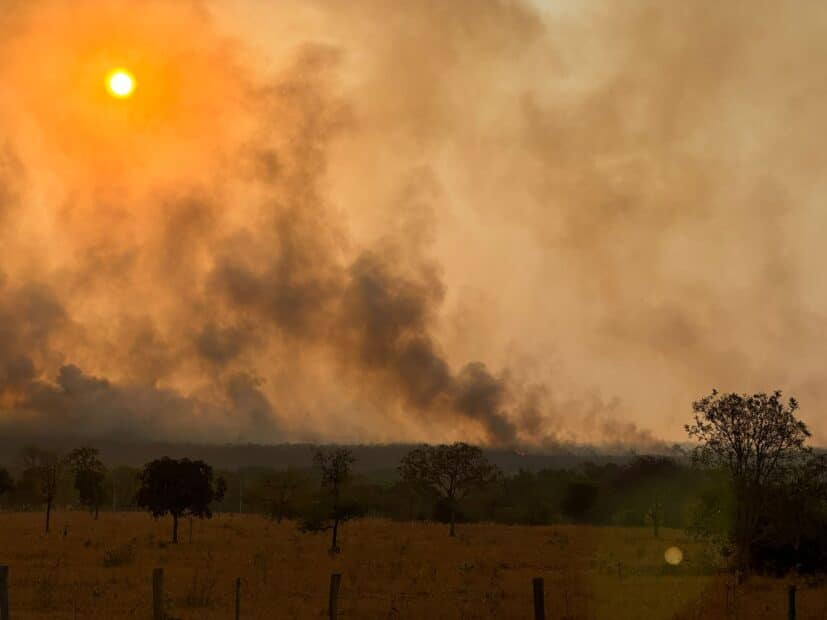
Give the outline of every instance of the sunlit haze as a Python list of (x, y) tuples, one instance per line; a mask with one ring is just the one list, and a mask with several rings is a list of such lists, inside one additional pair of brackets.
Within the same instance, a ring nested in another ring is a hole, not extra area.
[(746, 9), (709, 0), (667, 8), (653, 0), (617, 5), (583, 0), (552, 11), (521, 1), (383, 2), (206, 0), (194, 2), (95, 0), (62, 0), (0, 1), (0, 130), (0, 294), (0, 413), (3, 430), (214, 441), (411, 441), (460, 439), (490, 445), (547, 449), (574, 444), (658, 448), (681, 440), (691, 401), (714, 387), (741, 392), (780, 388), (798, 398), (817, 445), (827, 440), (827, 383), (823, 379), (827, 288), (822, 286), (825, 153), (821, 141), (827, 95), (812, 60), (823, 52), (827, 9), (820, 3), (762, 3)]

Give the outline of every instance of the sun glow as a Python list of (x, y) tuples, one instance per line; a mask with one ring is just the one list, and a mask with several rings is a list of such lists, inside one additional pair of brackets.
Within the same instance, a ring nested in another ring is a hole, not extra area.
[(107, 87), (111, 95), (117, 98), (127, 98), (131, 96), (135, 89), (135, 80), (132, 74), (124, 69), (115, 69), (107, 76)]

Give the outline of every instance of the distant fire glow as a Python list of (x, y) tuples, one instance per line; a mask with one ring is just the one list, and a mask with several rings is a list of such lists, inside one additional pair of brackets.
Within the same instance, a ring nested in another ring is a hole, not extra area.
[(133, 93), (135, 89), (135, 80), (132, 74), (123, 69), (116, 69), (109, 74), (107, 81), (107, 86), (109, 91), (112, 96), (122, 99), (130, 97)]

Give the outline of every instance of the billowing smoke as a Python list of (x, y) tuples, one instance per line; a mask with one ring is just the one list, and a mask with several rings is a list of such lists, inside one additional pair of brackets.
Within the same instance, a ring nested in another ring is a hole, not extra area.
[[(5, 429), (202, 440), (477, 441), (493, 444), (550, 446), (572, 442), (648, 445), (678, 437), (691, 399), (713, 386), (741, 391), (784, 387), (814, 410), (827, 396), (820, 388), (821, 320), (827, 300), (819, 290), (824, 153), (817, 140), (827, 93), (816, 78), (827, 11), (816, 5), (634, 2), (545, 4), (502, 0), (387, 2), (205, 0), (199, 3), (36, 0), (24, 3), (0, 0), (0, 83), (0, 251), (0, 418)], [(117, 103), (99, 86), (111, 66), (129, 66), (139, 83), (134, 99)]]

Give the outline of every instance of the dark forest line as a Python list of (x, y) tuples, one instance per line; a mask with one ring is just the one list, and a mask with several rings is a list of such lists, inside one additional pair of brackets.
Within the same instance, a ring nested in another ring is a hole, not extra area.
[[(188, 453), (183, 459), (161, 444), (164, 455), (141, 466), (105, 465), (101, 451), (92, 445), (68, 450), (29, 445), (19, 449), (10, 469), (0, 468), (0, 505), (10, 509), (45, 509), (45, 532), (49, 532), (51, 514), (57, 509), (82, 505), (97, 519), (101, 511), (143, 509), (157, 518), (171, 516), (175, 543), (180, 518), (210, 518), (214, 512), (259, 513), (276, 520), (295, 520), (303, 532), (331, 531), (331, 552), (339, 553), (339, 529), (349, 520), (362, 517), (448, 522), (451, 537), (464, 522), (541, 525), (565, 523), (649, 527), (656, 538), (663, 527), (680, 528), (711, 543), (732, 570), (782, 573), (789, 570), (827, 572), (827, 455), (809, 446), (810, 430), (797, 416), (798, 402), (793, 398), (784, 401), (781, 393), (723, 394), (714, 391), (693, 403), (693, 417), (683, 429), (695, 444), (691, 451), (676, 446), (670, 455), (628, 455), (614, 460), (605, 455), (602, 462), (578, 454), (580, 461), (556, 461), (559, 467), (539, 466), (541, 455), (524, 455), (515, 451), (487, 451), (469, 444), (363, 447), (293, 445), (282, 449), (285, 462), (231, 469)], [(247, 459), (255, 460), (267, 454), (246, 446)]]

